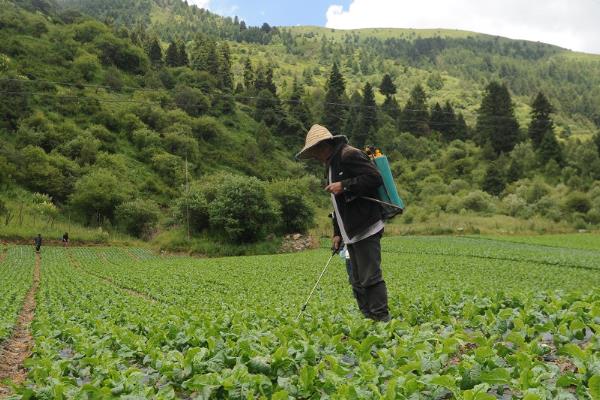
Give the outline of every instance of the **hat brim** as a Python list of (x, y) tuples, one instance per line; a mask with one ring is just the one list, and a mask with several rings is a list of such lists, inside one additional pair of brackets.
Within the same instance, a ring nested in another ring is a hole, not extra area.
[(304, 148), (294, 156), (296, 160), (304, 160), (312, 158), (312, 154), (311, 153), (314, 148), (321, 143), (327, 140), (331, 140), (335, 145), (341, 142), (348, 143), (348, 138), (344, 135), (336, 135), (329, 138), (325, 138), (314, 143), (310, 146)]

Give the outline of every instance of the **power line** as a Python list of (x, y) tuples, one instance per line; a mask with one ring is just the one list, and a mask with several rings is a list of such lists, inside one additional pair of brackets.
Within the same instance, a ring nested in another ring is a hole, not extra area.
[[(34, 95), (62, 97), (62, 99), (82, 99), (101, 102), (112, 103), (127, 103), (151, 105), (156, 105), (163, 106), (159, 102), (134, 100), (130, 99), (101, 99), (77, 95), (62, 95), (54, 93), (42, 92), (20, 91), (0, 91), (0, 93), (7, 94), (29, 94)], [(101, 89), (107, 89), (119, 94), (132, 94), (127, 92), (123, 92), (110, 86), (91, 84), (61, 82), (42, 79), (37, 79), (31, 80), (15, 78), (0, 78), (0, 81), (9, 81), (27, 83), (36, 83), (38, 82), (70, 87), (83, 87)], [(246, 96), (222, 93), (211, 93), (211, 97), (245, 100), (253, 100), (270, 101), (275, 103), (303, 104), (308, 106), (309, 104), (302, 100), (284, 99), (256, 96)], [(138, 88), (130, 86), (121, 86), (121, 89), (125, 88), (135, 91), (160, 93), (164, 91), (172, 95), (180, 94), (185, 92), (165, 89), (143, 88)], [(335, 105), (353, 109), (380, 109), (380, 106), (367, 106), (360, 104), (354, 104), (334, 102), (323, 102), (324, 105)], [(451, 112), (442, 110), (441, 114), (458, 116), (458, 114), (466, 114), (472, 118), (478, 118), (471, 111), (458, 109), (458, 111)], [(428, 110), (399, 108), (399, 112), (406, 112), (414, 113), (421, 112), (431, 112)], [(499, 119), (516, 120), (516, 117), (501, 115), (487, 115), (488, 117)], [(184, 102), (177, 105), (194, 106), (205, 105), (203, 103)], [(421, 119), (412, 120), (403, 119), (403, 121), (410, 122), (417, 122)], [(551, 122), (555, 122), (551, 118), (538, 121)]]

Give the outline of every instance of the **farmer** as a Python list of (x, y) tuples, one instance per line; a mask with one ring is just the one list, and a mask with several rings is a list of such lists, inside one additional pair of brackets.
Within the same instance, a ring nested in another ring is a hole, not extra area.
[(35, 249), (36, 247), (36, 252), (40, 253), (40, 249), (42, 244), (42, 239), (41, 234), (38, 234), (34, 239)]
[(361, 197), (377, 197), (377, 189), (383, 182), (380, 173), (367, 156), (361, 151), (347, 144), (347, 138), (341, 135), (333, 136), (326, 127), (313, 125), (307, 135), (304, 148), (295, 156), (299, 159), (315, 159), (326, 166), (328, 184), (325, 189), (331, 194), (334, 210), (333, 223), (334, 229), (333, 248), (338, 251), (343, 241), (347, 246), (352, 266), (351, 277), (353, 290), (360, 310), (365, 317), (379, 321), (389, 321), (386, 286), (381, 269), (381, 251), (380, 242), (384, 227), (380, 207), (377, 203), (367, 200)]
[(67, 247), (69, 242), (69, 236), (67, 232), (65, 232), (62, 237), (62, 239), (63, 247)]

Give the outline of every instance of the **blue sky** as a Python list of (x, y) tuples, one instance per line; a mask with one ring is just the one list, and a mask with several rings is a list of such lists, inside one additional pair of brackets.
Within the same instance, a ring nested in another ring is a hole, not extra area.
[(264, 22), (278, 26), (309, 25), (325, 26), (326, 22), (326, 13), (330, 5), (334, 3), (341, 5), (347, 8), (352, 0), (311, 0), (289, 1), (259, 0), (210, 0), (209, 7), (212, 11), (222, 15), (227, 15), (232, 16), (237, 15), (249, 25), (260, 25)]

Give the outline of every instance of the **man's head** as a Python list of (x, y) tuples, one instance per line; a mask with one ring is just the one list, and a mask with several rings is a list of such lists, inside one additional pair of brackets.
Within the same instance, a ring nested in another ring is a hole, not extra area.
[(296, 156), (297, 159), (305, 159), (312, 158), (324, 163), (330, 158), (337, 144), (341, 142), (347, 143), (347, 138), (341, 135), (333, 136), (328, 129), (320, 125), (316, 124), (311, 127), (311, 128), (307, 134), (304, 147)]

